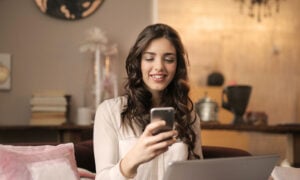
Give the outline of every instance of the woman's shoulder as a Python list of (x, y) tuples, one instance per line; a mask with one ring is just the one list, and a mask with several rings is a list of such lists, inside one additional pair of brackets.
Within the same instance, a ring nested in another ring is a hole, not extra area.
[(104, 107), (102, 106), (109, 107), (119, 107), (123, 108), (127, 103), (127, 98), (124, 96), (120, 96), (113, 98), (104, 100), (100, 105), (100, 107)]
[(121, 96), (114, 98), (105, 100), (98, 106), (95, 118), (96, 121), (99, 122), (109, 124), (113, 124), (113, 126), (118, 127), (120, 126), (120, 115), (123, 109), (124, 109), (124, 105), (128, 103), (127, 102), (126, 97), (122, 96)]

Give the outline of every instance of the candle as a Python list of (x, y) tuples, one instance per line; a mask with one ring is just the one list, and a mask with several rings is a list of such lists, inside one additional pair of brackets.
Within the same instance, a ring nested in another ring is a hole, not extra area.
[(100, 70), (101, 65), (100, 62), (100, 52), (99, 48), (96, 48), (95, 55), (94, 73), (95, 79), (95, 90), (94, 88), (95, 94), (95, 110), (99, 104), (101, 100), (100, 97), (101, 99), (100, 94), (101, 96), (101, 91)]
[(106, 56), (105, 63), (105, 75), (108, 76), (109, 74), (110, 65), (110, 61), (109, 56)]

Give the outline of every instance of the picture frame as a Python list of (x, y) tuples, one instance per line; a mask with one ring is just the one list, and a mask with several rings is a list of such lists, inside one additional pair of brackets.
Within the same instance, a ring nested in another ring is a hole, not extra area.
[(11, 55), (7, 53), (0, 53), (0, 91), (5, 90), (10, 90), (11, 88)]

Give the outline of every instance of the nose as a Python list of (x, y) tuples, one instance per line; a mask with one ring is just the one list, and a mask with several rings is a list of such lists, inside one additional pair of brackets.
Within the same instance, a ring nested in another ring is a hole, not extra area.
[(163, 59), (160, 57), (158, 58), (156, 58), (154, 62), (154, 70), (159, 71), (161, 71), (164, 67)]

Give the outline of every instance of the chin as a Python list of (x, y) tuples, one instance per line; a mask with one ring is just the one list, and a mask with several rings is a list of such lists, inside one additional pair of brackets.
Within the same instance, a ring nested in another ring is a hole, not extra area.
[(147, 86), (146, 84), (147, 89), (151, 92), (161, 92), (165, 90), (167, 88), (168, 84), (164, 83), (159, 84), (157, 83), (150, 84), (150, 82)]
[(151, 89), (151, 91), (161, 92), (167, 87), (154, 87), (149, 89)]

